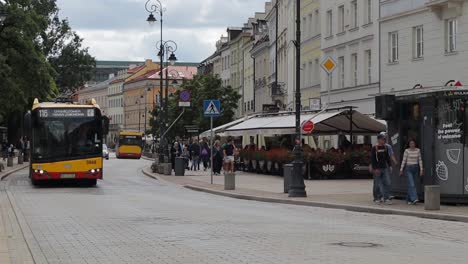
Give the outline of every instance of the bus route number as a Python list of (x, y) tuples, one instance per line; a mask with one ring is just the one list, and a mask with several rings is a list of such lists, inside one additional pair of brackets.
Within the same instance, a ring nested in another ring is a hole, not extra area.
[(39, 114), (41, 118), (47, 118), (48, 116), (48, 110), (44, 109), (43, 110), (39, 110)]

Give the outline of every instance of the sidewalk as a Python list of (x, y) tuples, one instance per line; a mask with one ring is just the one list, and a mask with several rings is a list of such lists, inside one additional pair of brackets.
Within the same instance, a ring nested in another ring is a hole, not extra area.
[[(11, 209), (7, 195), (6, 191), (4, 189), (3, 183), (0, 183), (0, 263), (4, 264), (12, 263), (16, 260), (19, 261), (24, 260), (22, 263), (32, 263), (32, 261), (29, 262), (25, 260), (26, 258), (21, 258), (17, 256), (21, 251), (20, 248), (20, 242), (23, 238), (20, 231), (15, 223), (11, 222), (14, 218), (14, 214)], [(21, 165), (17, 164), (17, 158), (14, 158), (14, 167), (7, 167), (7, 162), (0, 158), (0, 164), (4, 164), (4, 169), (0, 174), (0, 179), (4, 180), (10, 175), (29, 166), (28, 161)], [(12, 246), (15, 250), (11, 251)]]
[(187, 171), (185, 177), (165, 176), (152, 173), (149, 167), (143, 171), (148, 176), (180, 185), (193, 190), (201, 191), (235, 198), (268, 202), (320, 207), (341, 209), (360, 212), (403, 215), (435, 219), (455, 221), (468, 222), (468, 206), (441, 206), (441, 211), (425, 211), (423, 203), (414, 206), (408, 205), (403, 201), (399, 200), (395, 200), (393, 205), (375, 205), (372, 201), (372, 180), (340, 180), (318, 181), (305, 181), (308, 198), (289, 198), (288, 195), (283, 193), (283, 179), (282, 177), (241, 172), (236, 173), (236, 191), (224, 191), (224, 176), (214, 176), (214, 185), (209, 184), (211, 180), (208, 172), (198, 171), (199, 172)]

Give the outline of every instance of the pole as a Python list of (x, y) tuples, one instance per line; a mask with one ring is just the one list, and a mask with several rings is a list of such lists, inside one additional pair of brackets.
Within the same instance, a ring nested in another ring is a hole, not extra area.
[(278, 4), (279, 6), (278, 0), (276, 0), (276, 6), (275, 4), (276, 12), (276, 19), (275, 24), (276, 22), (275, 29), (275, 34), (276, 38), (275, 43), (275, 81), (274, 85), (275, 93), (278, 94), (278, 71), (278, 47), (279, 21), (279, 11)]
[(327, 91), (328, 102), (328, 106), (326, 107), (329, 107), (331, 103), (331, 96), (332, 82), (331, 75), (332, 77), (331, 73), (327, 73), (328, 86)]
[(164, 162), (163, 139), (164, 128), (163, 107), (163, 61), (164, 57), (163, 38), (163, 12), (161, 8), (160, 15), (160, 39), (161, 43), (159, 48), (160, 60), (160, 84), (159, 109), (160, 107), (159, 116), (160, 125), (159, 130), (160, 139), (159, 146), (159, 160), (162, 164)]
[(296, 39), (295, 43), (296, 47), (296, 91), (295, 98), (296, 108), (295, 115), (296, 119), (295, 126), (296, 138), (297, 142), (293, 152), (294, 152), (295, 159), (293, 162), (293, 174), (291, 178), (289, 192), (289, 197), (307, 197), (305, 189), (304, 179), (302, 175), (303, 159), (303, 153), (301, 145), (301, 101), (300, 80), (301, 74), (300, 70), (301, 50), (301, 37), (300, 0), (296, 0)]
[(210, 170), (211, 180), (211, 184), (213, 184), (213, 167), (214, 169), (213, 162), (213, 140), (214, 136), (213, 129), (213, 117), (210, 117), (210, 125), (211, 131), (210, 144), (211, 154), (210, 152), (211, 166)]

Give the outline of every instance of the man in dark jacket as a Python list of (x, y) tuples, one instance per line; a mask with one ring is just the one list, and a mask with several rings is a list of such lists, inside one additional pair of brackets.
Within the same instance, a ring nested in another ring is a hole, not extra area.
[[(390, 176), (391, 158), (389, 154), (388, 148), (386, 144), (384, 135), (380, 134), (378, 137), (378, 144), (372, 148), (371, 153), (372, 170), (374, 177), (374, 184), (379, 187), (380, 194), (383, 198), (384, 204), (391, 205), (392, 203), (390, 199)], [(378, 197), (374, 197), (374, 203), (379, 203), (382, 201)]]

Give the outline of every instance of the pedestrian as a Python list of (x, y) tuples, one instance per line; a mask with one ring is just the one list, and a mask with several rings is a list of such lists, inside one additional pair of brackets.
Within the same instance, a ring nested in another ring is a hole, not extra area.
[(192, 161), (191, 170), (196, 171), (200, 169), (200, 161), (199, 163), (200, 155), (200, 145), (196, 143), (193, 143), (191, 147), (191, 153)]
[(233, 172), (234, 168), (234, 164), (235, 160), (234, 154), (236, 150), (236, 148), (234, 144), (232, 137), (228, 138), (228, 142), (225, 146), (223, 150), (224, 164), (224, 171), (229, 173)]
[(9, 157), (13, 157), (15, 156), (14, 153), (15, 149), (13, 144), (10, 144), (9, 148), (8, 149), (8, 155)]
[[(394, 153), (393, 147), (389, 144), (387, 142), (387, 136), (386, 132), (381, 132), (379, 135), (383, 136), (386, 148), (387, 148), (389, 156), (390, 156), (391, 162), (396, 168), (398, 165), (398, 163)], [(379, 186), (374, 182), (373, 189), (373, 193), (374, 201), (377, 200), (382, 200), (382, 194), (381, 194)], [(391, 185), (391, 175), (393, 175), (393, 166), (389, 166), (389, 175), (390, 175), (388, 179), (389, 181), (389, 185)], [(391, 201), (394, 197), (389, 189), (389, 198)], [(371, 170), (372, 172), (372, 167)]]
[(184, 159), (185, 161), (185, 165), (186, 169), (189, 169), (189, 164), (190, 154), (188, 148), (188, 146), (184, 146), (182, 153), (182, 155), (181, 155)]
[(409, 140), (407, 149), (404, 152), (403, 158), (400, 170), (400, 176), (406, 175), (408, 182), (408, 191), (406, 199), (409, 205), (414, 205), (419, 202), (415, 183), (419, 176), (423, 177), (424, 173), (423, 166), (422, 157), (420, 149), (416, 147), (417, 145), (415, 139)]
[(3, 142), (1, 148), (2, 146), (2, 153), (3, 161), (5, 161), (8, 156), (8, 147), (9, 149), (7, 142), (5, 141)]
[(203, 163), (204, 170), (205, 172), (208, 168), (208, 163), (210, 159), (210, 153), (211, 151), (207, 143), (203, 141), (200, 141), (200, 149), (201, 147), (200, 157)]
[(386, 205), (391, 205), (392, 201), (390, 199), (390, 176), (391, 158), (388, 151), (388, 148), (385, 142), (385, 136), (379, 133), (378, 137), (378, 141), (377, 145), (372, 148), (371, 153), (372, 170), (374, 178), (374, 186), (378, 187), (379, 192), (375, 193), (374, 191), (374, 203), (379, 204), (383, 201)]
[(213, 147), (213, 171), (215, 175), (217, 175), (221, 174), (221, 172), (223, 161), (223, 153), (220, 142), (219, 140), (216, 140)]

